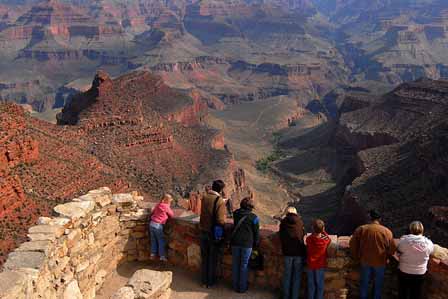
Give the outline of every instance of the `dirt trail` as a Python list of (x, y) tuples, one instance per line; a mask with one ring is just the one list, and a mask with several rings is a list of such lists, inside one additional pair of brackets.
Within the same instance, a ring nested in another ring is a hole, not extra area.
[(277, 215), (286, 207), (287, 203), (293, 201), (283, 186), (270, 175), (266, 175), (258, 171), (255, 166), (257, 160), (264, 158), (273, 151), (272, 136), (274, 129), (298, 107), (293, 100), (283, 97), (278, 97), (270, 100), (266, 100), (261, 102), (247, 103), (233, 105), (226, 110), (213, 113), (209, 120), (209, 124), (214, 127), (220, 129), (224, 132), (228, 148), (233, 153), (237, 165), (245, 170), (247, 181), (254, 191), (257, 204), (257, 213), (262, 216), (262, 221), (268, 222), (272, 222), (272, 216)]

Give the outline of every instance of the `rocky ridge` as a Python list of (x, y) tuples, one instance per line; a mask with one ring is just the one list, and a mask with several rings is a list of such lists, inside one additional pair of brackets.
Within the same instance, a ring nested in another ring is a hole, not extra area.
[[(1, 249), (3, 256), (19, 241), (23, 241), (25, 231), (38, 215), (48, 215), (54, 205), (87, 190), (103, 185), (110, 186), (115, 192), (126, 190), (131, 187), (140, 190), (150, 200), (155, 200), (164, 192), (170, 191), (180, 197), (186, 196), (197, 187), (209, 182), (210, 178), (221, 177), (229, 181), (229, 194), (233, 189), (233, 177), (240, 177), (232, 167), (231, 154), (223, 150), (224, 142), (221, 135), (200, 125), (206, 104), (169, 88), (157, 77), (145, 72), (132, 73), (113, 80), (105, 72), (99, 72), (89, 90), (77, 96), (68, 104), (59, 117), (59, 125), (54, 125), (33, 118), (21, 108), (13, 104), (2, 104), (0, 109), (1, 117), (0, 170), (2, 174), (1, 189), (7, 196), (2, 198)], [(235, 191), (239, 188), (235, 182)]]
[[(334, 87), (336, 82), (345, 82), (348, 75), (341, 56), (331, 43), (318, 34), (312, 17), (315, 13), (309, 1), (276, 1), (261, 3), (254, 1), (212, 1), (200, 2), (178, 1), (131, 1), (121, 4), (114, 1), (73, 1), (54, 0), (50, 1), (27, 1), (6, 6), (7, 11), (17, 10), (19, 15), (7, 15), (4, 28), (0, 27), (0, 45), (5, 72), (0, 75), (0, 82), (7, 86), (16, 84), (16, 88), (4, 89), (1, 93), (6, 100), (32, 104), (34, 110), (42, 111), (63, 106), (66, 100), (55, 101), (56, 91), (68, 86), (76, 79), (89, 77), (99, 66), (116, 76), (135, 68), (149, 69), (160, 73), (171, 86), (186, 89), (197, 88), (210, 98), (218, 97), (227, 102), (261, 99), (271, 96), (288, 94), (314, 98)], [(36, 82), (36, 76), (40, 83), (26, 88), (18, 88), (21, 82)], [(8, 70), (8, 65), (14, 65), (15, 69)], [(15, 70), (27, 70), (26, 74)], [(282, 32), (281, 28), (287, 28), (287, 32)]]
[[(351, 210), (364, 216), (370, 208), (377, 208), (384, 216), (384, 221), (397, 232), (405, 233), (408, 223), (416, 219), (425, 219), (430, 237), (442, 243), (446, 241), (446, 232), (443, 232), (445, 197), (448, 185), (446, 179), (448, 172), (446, 140), (448, 125), (446, 119), (448, 104), (448, 85), (446, 81), (420, 80), (402, 85), (365, 108), (356, 108), (341, 115), (335, 141), (339, 149), (350, 148), (356, 153), (360, 163), (350, 191), (346, 192), (344, 202), (348, 205), (341, 210), (349, 214)], [(359, 223), (344, 228), (350, 230)]]

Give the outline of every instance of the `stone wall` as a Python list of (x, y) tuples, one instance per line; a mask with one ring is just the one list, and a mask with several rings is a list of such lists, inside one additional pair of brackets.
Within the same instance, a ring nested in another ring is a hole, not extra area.
[[(40, 218), (38, 225), (29, 228), (29, 242), (24, 243), (9, 255), (0, 276), (0, 298), (8, 299), (61, 298), (93, 298), (104, 282), (120, 263), (131, 261), (147, 261), (149, 257), (148, 218), (154, 204), (146, 202), (137, 193), (125, 194), (112, 194), (108, 188), (100, 188), (63, 205), (55, 206), (55, 218)], [(199, 229), (199, 217), (191, 212), (175, 208), (175, 218), (171, 220), (166, 227), (168, 242), (168, 255), (170, 263), (197, 273), (200, 267)], [(355, 263), (349, 256), (348, 244), (350, 237), (342, 237), (332, 236), (332, 242), (326, 275), (326, 298), (353, 298), (357, 296), (359, 274)], [(280, 289), (283, 264), (277, 226), (263, 226), (261, 230), (262, 235), (260, 249), (266, 259), (264, 271), (250, 272), (251, 285), (273, 289)], [(426, 287), (427, 299), (444, 299), (448, 290), (448, 259), (432, 259)], [(396, 263), (391, 263), (387, 270), (385, 298), (394, 298), (396, 294)], [(220, 273), (228, 281), (231, 276), (231, 255), (229, 249), (225, 248)], [(231, 230), (230, 221), (226, 229)], [(439, 253), (447, 250), (439, 248)]]
[[(328, 267), (325, 276), (325, 299), (359, 298), (359, 266), (350, 256), (349, 246), (350, 236), (331, 236), (332, 243), (329, 249)], [(171, 263), (195, 272), (200, 272), (199, 221), (199, 217), (195, 215), (184, 212), (168, 223), (166, 230), (168, 237), (168, 256)], [(260, 251), (264, 256), (264, 271), (251, 271), (249, 279), (250, 283), (259, 287), (274, 289), (280, 289), (283, 270), (283, 257), (281, 253), (281, 246), (278, 234), (278, 225), (263, 225), (261, 231)], [(432, 258), (430, 262), (425, 294), (427, 299), (445, 299), (448, 292), (448, 250), (437, 246), (437, 258)], [(387, 268), (385, 281), (384, 298), (397, 298), (398, 293), (397, 286), (398, 260), (392, 260)], [(219, 272), (225, 280), (231, 281), (231, 264), (232, 260), (230, 249), (226, 246), (223, 252), (222, 262)], [(302, 289), (305, 293), (306, 287), (306, 274), (303, 275)], [(232, 226), (230, 221), (225, 230), (230, 231)]]
[(112, 194), (109, 188), (101, 188), (75, 199), (71, 202), (56, 206), (54, 210), (56, 216), (52, 218), (41, 217), (37, 225), (30, 228), (28, 236), (30, 241), (22, 244), (13, 252), (9, 254), (8, 258), (0, 275), (0, 298), (8, 299), (33, 298), (67, 298), (94, 298), (96, 291), (100, 289), (107, 276), (115, 270), (118, 264), (129, 259), (145, 260), (149, 257), (146, 225), (150, 204), (142, 202), (142, 198), (135, 193), (129, 194)]

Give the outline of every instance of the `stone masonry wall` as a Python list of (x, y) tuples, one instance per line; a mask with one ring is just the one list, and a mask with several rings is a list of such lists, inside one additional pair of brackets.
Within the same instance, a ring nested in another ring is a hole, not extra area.
[[(100, 188), (65, 204), (55, 207), (55, 218), (40, 218), (38, 225), (29, 228), (29, 242), (24, 243), (9, 255), (0, 276), (0, 298), (8, 299), (61, 298), (92, 299), (103, 283), (119, 264), (128, 261), (147, 261), (149, 257), (148, 219), (154, 203), (145, 202), (137, 193), (123, 194), (112, 194), (109, 188)], [(199, 273), (200, 263), (199, 230), (199, 217), (191, 212), (181, 209), (175, 209), (175, 218), (170, 220), (166, 228), (168, 243), (168, 257), (171, 264)], [(349, 256), (348, 244), (350, 237), (342, 237), (332, 236), (332, 242), (326, 275), (326, 298), (355, 298), (359, 287), (357, 266)], [(280, 289), (283, 267), (283, 259), (281, 253), (277, 226), (262, 226), (260, 250), (266, 259), (264, 271), (250, 272), (250, 284), (273, 289)], [(445, 299), (448, 291), (448, 261), (445, 256), (445, 260), (432, 258), (426, 288), (426, 299)], [(385, 290), (385, 298), (396, 298), (396, 263), (391, 263), (387, 270)], [(225, 248), (220, 272), (226, 281), (231, 279), (231, 256), (229, 248)], [(231, 230), (230, 221), (226, 230)], [(440, 253), (447, 250), (439, 248)]]
[[(329, 249), (328, 265), (325, 276), (325, 299), (359, 298), (359, 266), (350, 256), (349, 246), (350, 236), (331, 236), (332, 243)], [(168, 256), (171, 263), (195, 272), (200, 272), (199, 221), (199, 216), (184, 212), (169, 222), (166, 231), (168, 238)], [(264, 271), (251, 271), (249, 278), (250, 284), (271, 289), (280, 289), (283, 270), (283, 259), (277, 225), (266, 225), (261, 227), (261, 236), (260, 251), (264, 256)], [(432, 258), (429, 265), (429, 270), (425, 288), (425, 299), (439, 299), (446, 298), (448, 291), (448, 250), (437, 246), (437, 258)], [(397, 260), (392, 260), (387, 268), (384, 290), (384, 298), (397, 298), (397, 268), (398, 264)], [(227, 281), (231, 281), (231, 267), (232, 259), (230, 249), (226, 246), (223, 252), (222, 264), (219, 271), (221, 276)], [(302, 289), (305, 293), (306, 285), (306, 274), (303, 275)], [(229, 221), (226, 229), (229, 233), (232, 226)]]
[(102, 285), (107, 276), (115, 270), (118, 264), (129, 259), (135, 259), (144, 260), (149, 256), (146, 226), (150, 204), (142, 202), (143, 198), (134, 193), (130, 194), (112, 194), (109, 188), (101, 188), (75, 199), (71, 202), (57, 206), (53, 209), (57, 217), (51, 218), (40, 217), (37, 225), (30, 228), (28, 236), (30, 241), (22, 244), (13, 252), (9, 256), (0, 275), (0, 298), (8, 299), (61, 298), (68, 299), (77, 298), (94, 298), (96, 292)]

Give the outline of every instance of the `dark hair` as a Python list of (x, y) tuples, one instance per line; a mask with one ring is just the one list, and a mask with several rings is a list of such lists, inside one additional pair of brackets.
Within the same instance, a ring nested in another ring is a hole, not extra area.
[(381, 218), (381, 214), (376, 210), (371, 210), (369, 213), (370, 217), (372, 221), (376, 220), (380, 220)]
[(219, 193), (222, 192), (225, 187), (225, 183), (221, 180), (215, 180), (212, 185), (212, 190)]
[(255, 206), (254, 203), (254, 202), (251, 198), (247, 197), (243, 199), (242, 200), (240, 204), (240, 207), (244, 209), (253, 210)]
[(319, 219), (315, 219), (312, 224), (313, 230), (316, 233), (321, 233), (323, 232), (325, 228), (325, 224), (323, 220)]

